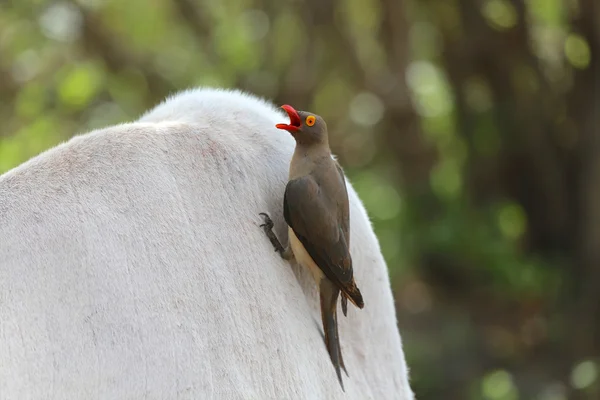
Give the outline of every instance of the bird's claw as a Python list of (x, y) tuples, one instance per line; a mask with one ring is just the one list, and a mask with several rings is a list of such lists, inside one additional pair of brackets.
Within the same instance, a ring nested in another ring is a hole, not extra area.
[(259, 226), (261, 227), (265, 227), (268, 229), (272, 229), (274, 226), (274, 224), (270, 217), (265, 213), (260, 212), (259, 215), (263, 216), (265, 222)]
[(274, 224), (271, 218), (265, 213), (260, 212), (259, 215), (263, 216), (264, 223), (260, 225), (264, 230), (266, 234), (274, 248), (275, 252), (278, 252), (283, 255), (284, 249), (279, 241), (273, 232)]

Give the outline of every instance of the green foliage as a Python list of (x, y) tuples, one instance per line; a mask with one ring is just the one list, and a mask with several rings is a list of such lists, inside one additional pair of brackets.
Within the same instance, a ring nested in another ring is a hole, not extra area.
[(565, 55), (570, 64), (575, 67), (579, 69), (584, 69), (588, 67), (590, 63), (591, 53), (590, 48), (586, 40), (580, 35), (572, 33), (568, 35), (567, 39), (565, 41)]
[(81, 110), (88, 106), (90, 103), (103, 87), (104, 73), (104, 68), (96, 63), (85, 63), (85, 64), (70, 66), (59, 72), (57, 88), (58, 96), (59, 100), (65, 108), (72, 110)]

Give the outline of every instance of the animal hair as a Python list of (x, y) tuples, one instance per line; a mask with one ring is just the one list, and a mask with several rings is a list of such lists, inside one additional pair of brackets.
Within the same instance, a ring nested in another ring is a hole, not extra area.
[(347, 318), (339, 317), (340, 341), (349, 376), (343, 393), (323, 342), (316, 286), (308, 272), (279, 258), (260, 227), (260, 211), (272, 215), (278, 237), (287, 240), (281, 205), (295, 140), (273, 126), (287, 117), (271, 103), (239, 91), (199, 88), (175, 94), (134, 122), (112, 126), (76, 136), (0, 176), (0, 399), (144, 399), (412, 399), (387, 268), (366, 212), (353, 187), (348, 182), (354, 270), (366, 304), (362, 311), (350, 306)]

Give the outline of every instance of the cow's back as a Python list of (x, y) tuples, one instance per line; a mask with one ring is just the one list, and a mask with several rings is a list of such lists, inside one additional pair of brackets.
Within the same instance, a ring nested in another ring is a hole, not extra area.
[(269, 105), (235, 92), (196, 90), (177, 95), (136, 122), (107, 128), (80, 136), (37, 157), (0, 177), (0, 399), (166, 398), (225, 399), (412, 399), (386, 267), (365, 211), (350, 187), (352, 244), (355, 273), (366, 303), (363, 311), (350, 307), (347, 318), (340, 317), (341, 346), (350, 377), (344, 377), (346, 393), (342, 392), (322, 339), (317, 292), (308, 272), (281, 260), (259, 227), (259, 212), (268, 212), (276, 222), (277, 233), (286, 240), (281, 205), (294, 140), (273, 126), (286, 118)]

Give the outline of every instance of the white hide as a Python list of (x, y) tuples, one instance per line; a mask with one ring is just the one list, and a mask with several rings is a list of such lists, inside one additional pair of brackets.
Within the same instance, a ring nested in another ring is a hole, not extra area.
[(282, 212), (282, 199), (294, 142), (290, 135), (273, 127), (288, 118), (273, 105), (243, 93), (197, 88), (172, 97), (135, 122), (114, 126), (78, 136), (38, 156), (0, 177), (0, 400), (53, 399), (412, 399), (386, 266), (366, 213), (354, 190), (349, 186), (352, 241), (351, 246), (356, 279), (364, 297), (366, 307), (360, 311), (350, 304), (347, 318), (339, 315), (341, 346), (350, 377), (344, 375), (345, 393), (341, 389), (323, 341), (317, 291), (309, 273), (280, 259), (261, 229), (259, 212), (269, 212), (284, 243), (287, 239)]

